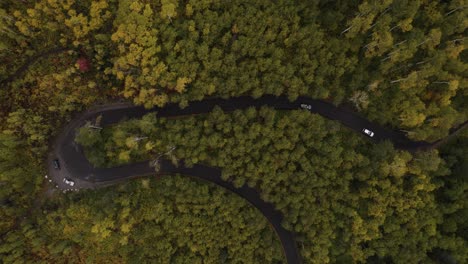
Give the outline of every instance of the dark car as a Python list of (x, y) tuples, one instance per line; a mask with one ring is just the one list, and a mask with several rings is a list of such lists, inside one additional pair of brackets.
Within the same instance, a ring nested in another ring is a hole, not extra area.
[(54, 159), (56, 160), (53, 160), (53, 164), (55, 169), (59, 170), (60, 168), (60, 164), (58, 159)]

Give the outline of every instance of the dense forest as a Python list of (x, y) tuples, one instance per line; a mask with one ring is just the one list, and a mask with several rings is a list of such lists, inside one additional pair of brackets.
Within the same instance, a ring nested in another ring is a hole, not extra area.
[(35, 220), (27, 220), (18, 231), (10, 233), (0, 251), (3, 263), (36, 262), (40, 260), (50, 263), (220, 263), (282, 263), (282, 251), (275, 235), (262, 215), (241, 198), (215, 187), (178, 176), (158, 180), (150, 179), (142, 180), (118, 187), (69, 195), (43, 203), (42, 210), (34, 213)]
[[(124, 100), (148, 108), (174, 102), (185, 108), (189, 102), (214, 97), (285, 95), (290, 99), (305, 96), (328, 101), (356, 112), (372, 121), (403, 132), (413, 140), (435, 141), (448, 135), (449, 129), (468, 119), (467, 56), (465, 37), (468, 25), (466, 0), (433, 1), (429, 0), (322, 0), (310, 1), (288, 0), (196, 0), (64, 0), (1, 0), (0, 9), (0, 263), (124, 263), (128, 262), (171, 263), (284, 263), (279, 241), (261, 214), (240, 198), (207, 183), (180, 176), (154, 177), (121, 183), (113, 187), (63, 194), (44, 178), (50, 142), (76, 113), (94, 105)], [(390, 142), (374, 144), (337, 123), (304, 111), (280, 111), (263, 108), (225, 113), (218, 108), (206, 115), (165, 119), (150, 115), (98, 131), (83, 127), (75, 140), (83, 145), (90, 161), (101, 167), (154, 158), (175, 146), (170, 158), (192, 164), (201, 163), (222, 168), (225, 180), (254, 187), (285, 216), (283, 225), (296, 234), (297, 244), (305, 263), (443, 263), (450, 259), (462, 263), (468, 262), (467, 227), (467, 181), (468, 133), (462, 132), (438, 150), (412, 153), (394, 149)], [(149, 137), (135, 142), (134, 137)]]
[[(2, 100), (11, 101), (10, 111), (33, 100), (52, 99), (49, 91), (43, 91), (44, 87), (53, 86), (66, 91), (58, 93), (66, 97), (64, 106), (55, 106), (53, 111), (69, 111), (89, 102), (102, 93), (133, 99), (135, 103), (147, 106), (162, 105), (169, 101), (185, 104), (208, 96), (229, 97), (240, 95), (285, 94), (292, 99), (302, 94), (351, 105), (373, 120), (405, 130), (411, 138), (432, 140), (445, 136), (450, 127), (466, 118), (466, 70), (464, 35), (467, 25), (466, 5), (463, 0), (449, 1), (315, 1), (267, 0), (245, 1), (147, 1), (41, 1), (29, 4), (6, 0), (2, 5), (1, 75), (9, 76), (28, 58), (58, 47), (68, 48), (74, 57), (79, 56), (89, 61), (86, 75), (64, 67), (38, 75), (28, 76), (13, 83), (12, 88), (2, 92)], [(35, 97), (28, 99), (31, 89), (38, 91)], [(73, 63), (65, 60), (64, 64), (73, 67)], [(76, 89), (63, 88), (73, 85)]]
[[(465, 213), (463, 195), (467, 184), (457, 185), (457, 181), (463, 181), (461, 168), (454, 168), (463, 164), (463, 153), (449, 153), (448, 164), (434, 151), (413, 154), (396, 150), (388, 143), (372, 144), (334, 122), (304, 111), (279, 112), (268, 108), (251, 109), (224, 114), (219, 108), (208, 115), (165, 119), (150, 114), (139, 120), (130, 120), (100, 131), (86, 126), (81, 129), (76, 140), (85, 147), (89, 160), (99, 167), (114, 166), (134, 161), (155, 159), (168, 149), (176, 147), (170, 156), (176, 160), (184, 160), (185, 164), (203, 163), (222, 168), (225, 178), (240, 187), (245, 184), (260, 190), (264, 199), (273, 203), (285, 216), (285, 226), (295, 231), (304, 257), (309, 263), (338, 262), (361, 262), (373, 256), (392, 258), (396, 263), (421, 262), (431, 261), (427, 253), (440, 248), (453, 250), (456, 258), (462, 260), (468, 256), (462, 219), (454, 216)], [(442, 227), (445, 218), (450, 218), (453, 226), (447, 234)], [(449, 177), (451, 166), (460, 176)], [(456, 204), (446, 200), (441, 197), (453, 197)]]

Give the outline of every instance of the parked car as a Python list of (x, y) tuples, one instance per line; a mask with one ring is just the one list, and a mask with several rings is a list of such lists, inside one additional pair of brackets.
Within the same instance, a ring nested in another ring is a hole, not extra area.
[(64, 183), (70, 185), (70, 186), (74, 186), (75, 183), (73, 182), (75, 181), (65, 178), (63, 180)]
[(365, 128), (362, 130), (362, 132), (370, 137), (373, 137), (374, 136), (374, 132), (371, 131)]
[(54, 168), (58, 170), (60, 170), (60, 164), (58, 159), (54, 159), (53, 162)]

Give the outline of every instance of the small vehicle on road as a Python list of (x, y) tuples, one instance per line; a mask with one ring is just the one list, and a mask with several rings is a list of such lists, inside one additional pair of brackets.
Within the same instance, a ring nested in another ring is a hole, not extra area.
[(60, 170), (60, 164), (58, 159), (54, 159), (53, 162), (54, 168), (58, 170)]
[(300, 106), (301, 108), (311, 110), (312, 108), (312, 106), (307, 104), (301, 104)]
[(374, 136), (374, 132), (372, 132), (372, 131), (365, 128), (362, 130), (362, 132), (370, 137), (373, 137)]
[(65, 178), (63, 180), (64, 183), (70, 185), (70, 186), (74, 186), (74, 184), (75, 184), (73, 180)]

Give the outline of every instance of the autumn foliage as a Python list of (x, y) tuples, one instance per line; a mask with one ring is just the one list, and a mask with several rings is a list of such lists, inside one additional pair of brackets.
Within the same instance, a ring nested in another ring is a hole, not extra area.
[[(62, 195), (44, 180), (49, 143), (75, 113), (102, 102), (127, 101), (150, 108), (173, 102), (185, 107), (189, 102), (211, 97), (226, 98), (239, 96), (286, 95), (292, 100), (302, 95), (348, 105), (368, 119), (404, 133), (414, 140), (434, 141), (445, 137), (451, 128), (468, 120), (467, 63), (466, 37), (468, 8), (465, 1), (397, 0), (314, 1), (268, 0), (43, 0), (31, 1), (1, 0), (0, 6), (0, 258), (3, 263), (45, 262), (52, 263), (90, 262), (97, 263), (151, 262), (158, 263), (274, 263), (283, 261), (274, 235), (257, 212), (242, 201), (212, 186), (175, 177), (158, 183), (151, 180), (71, 195)], [(114, 165), (149, 158), (156, 152), (172, 144), (178, 145), (174, 155), (191, 163), (201, 162), (223, 168), (225, 179), (239, 186), (246, 184), (256, 188), (284, 214), (284, 226), (296, 233), (297, 244), (306, 263), (434, 263), (438, 257), (449, 255), (459, 263), (468, 263), (466, 196), (466, 134), (439, 152), (415, 153), (395, 150), (390, 143), (372, 145), (334, 122), (300, 111), (286, 113), (265, 108), (224, 113), (218, 109), (207, 116), (168, 120), (148, 116), (140, 120), (132, 120), (103, 131), (81, 131), (78, 138), (86, 148), (89, 159), (99, 166)], [(135, 142), (132, 138), (147, 133), (149, 141)], [(57, 49), (65, 51), (58, 53), (47, 53)]]
[(80, 71), (82, 72), (86, 72), (90, 70), (91, 66), (91, 65), (88, 59), (84, 57), (80, 57), (77, 61), (78, 66)]

